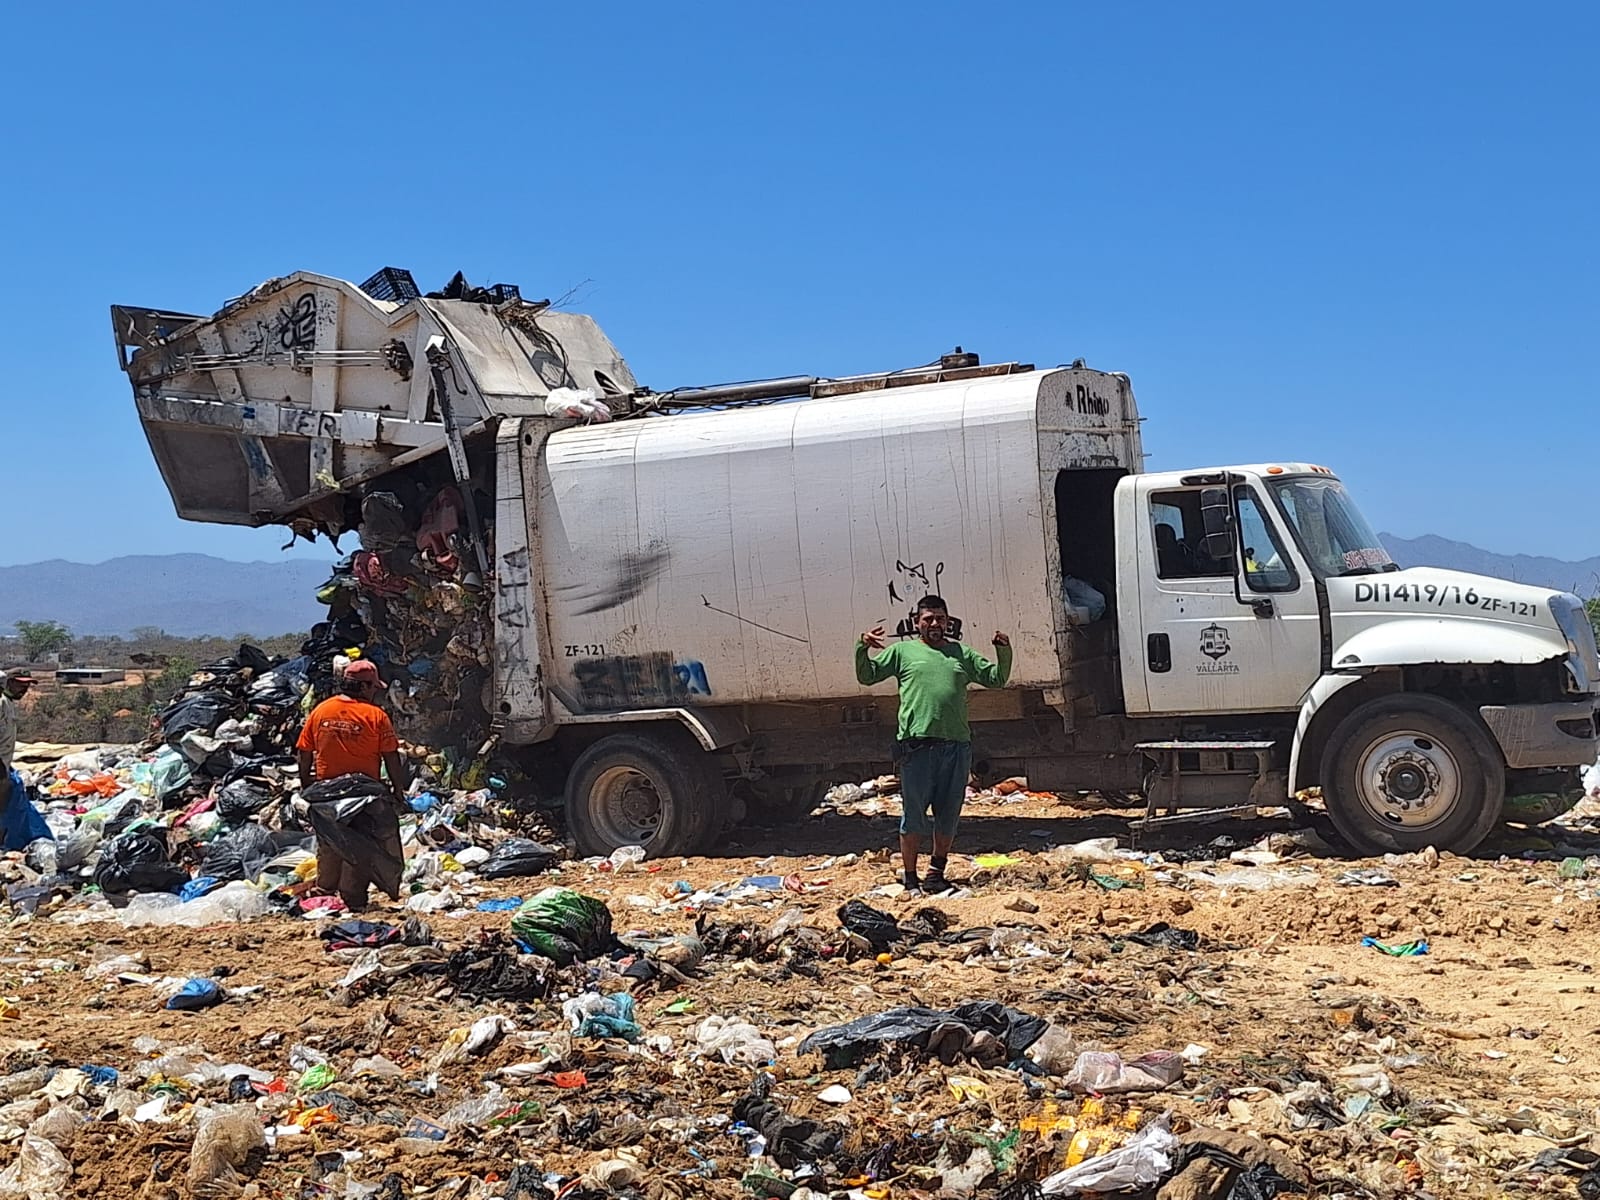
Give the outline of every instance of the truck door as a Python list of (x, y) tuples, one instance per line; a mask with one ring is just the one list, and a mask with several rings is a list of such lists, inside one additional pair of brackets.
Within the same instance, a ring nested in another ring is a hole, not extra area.
[[(1198, 486), (1175, 486), (1172, 476), (1139, 479), (1136, 529), (1146, 713), (1295, 710), (1321, 670), (1320, 616), (1313, 579), (1281, 528), (1268, 498), (1247, 482), (1232, 485), (1237, 521), (1232, 555), (1208, 550), (1201, 502), (1226, 500), (1227, 492)], [(1135, 711), (1138, 688), (1128, 687), (1129, 712)]]

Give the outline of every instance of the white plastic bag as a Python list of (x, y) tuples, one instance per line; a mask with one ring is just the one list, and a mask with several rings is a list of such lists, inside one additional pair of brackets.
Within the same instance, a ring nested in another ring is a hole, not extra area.
[(1075, 1091), (1105, 1094), (1139, 1091), (1158, 1091), (1183, 1078), (1185, 1064), (1180, 1056), (1169, 1051), (1156, 1051), (1126, 1062), (1116, 1052), (1086, 1051), (1079, 1055), (1065, 1081), (1067, 1087)]
[(251, 1152), (266, 1146), (266, 1136), (259, 1114), (252, 1105), (241, 1105), (215, 1108), (202, 1117), (194, 1138), (189, 1167), (189, 1184), (195, 1189), (235, 1179), (237, 1167), (244, 1165)]
[(1086, 1192), (1113, 1192), (1134, 1188), (1146, 1188), (1165, 1178), (1171, 1169), (1171, 1158), (1179, 1140), (1170, 1132), (1169, 1116), (1163, 1115), (1142, 1130), (1121, 1147), (1085, 1161), (1049, 1177), (1039, 1186), (1044, 1195), (1068, 1195)]
[(696, 1032), (698, 1054), (703, 1057), (717, 1056), (730, 1065), (760, 1067), (776, 1058), (776, 1045), (761, 1034), (757, 1027), (749, 1023), (719, 1016), (709, 1016), (701, 1023)]
[(19, 1153), (11, 1165), (0, 1172), (0, 1197), (17, 1200), (30, 1197), (34, 1200), (49, 1200), (64, 1195), (72, 1177), (72, 1165), (52, 1143), (39, 1136), (28, 1134), (23, 1139)]
[(596, 391), (588, 388), (556, 388), (551, 391), (544, 403), (544, 414), (548, 417), (559, 418), (563, 417), (579, 419), (590, 422), (604, 422), (612, 420), (612, 413), (607, 405), (599, 400)]

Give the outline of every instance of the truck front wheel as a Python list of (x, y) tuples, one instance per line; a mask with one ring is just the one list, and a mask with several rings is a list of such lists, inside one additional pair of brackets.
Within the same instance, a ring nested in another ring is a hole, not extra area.
[(569, 774), (565, 805), (569, 829), (582, 855), (605, 855), (624, 845), (642, 845), (650, 858), (695, 853), (719, 832), (726, 813), (726, 790), (720, 773), (708, 755), (686, 737), (619, 733), (602, 738), (580, 753)]
[(1505, 764), (1490, 734), (1475, 716), (1442, 699), (1426, 694), (1400, 694), (1383, 697), (1356, 709), (1337, 726), (1324, 752), (1320, 769), (1324, 800), (1333, 826), (1344, 839), (1363, 853), (1412, 852), (1431, 846), (1457, 853), (1469, 853), (1486, 837), (1499, 818), (1505, 790)]

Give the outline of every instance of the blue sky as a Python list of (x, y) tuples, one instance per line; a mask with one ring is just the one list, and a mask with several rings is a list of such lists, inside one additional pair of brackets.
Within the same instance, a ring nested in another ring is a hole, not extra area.
[(1132, 375), (1154, 468), (1300, 457), (1334, 465), (1381, 529), (1458, 537), (1501, 552), (1600, 554), (1590, 474), (1597, 376), (1600, 7), (1574, 4), (878, 5), (327, 5), (21, 6), (7, 18), (12, 55), (0, 87), (7, 117), (0, 337), (6, 368), (0, 419), (7, 499), (0, 563), (184, 551), (272, 559), (282, 534), (178, 522), (145, 446), (113, 348), (106, 306), (117, 301), (206, 313), (265, 278), (303, 268), (359, 280), (383, 265), (408, 266), (426, 289), (462, 268), (474, 281), (516, 281), (532, 296), (579, 292), (645, 383), (666, 386), (803, 372), (837, 374), (918, 364), (958, 343), (990, 359), (1073, 360)]

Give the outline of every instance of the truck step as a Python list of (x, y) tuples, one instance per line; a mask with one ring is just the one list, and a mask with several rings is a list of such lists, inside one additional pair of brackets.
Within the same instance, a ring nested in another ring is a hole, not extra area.
[(1175, 741), (1139, 742), (1135, 748), (1142, 752), (1257, 752), (1268, 751), (1274, 748), (1275, 743), (1270, 741)]

